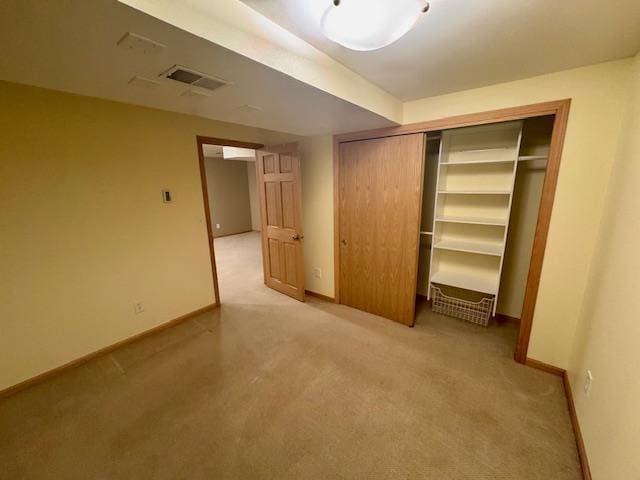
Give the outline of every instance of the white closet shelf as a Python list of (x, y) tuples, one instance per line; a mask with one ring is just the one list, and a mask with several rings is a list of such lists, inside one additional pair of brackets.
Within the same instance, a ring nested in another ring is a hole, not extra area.
[(453, 148), (449, 150), (452, 153), (461, 153), (466, 152), (473, 153), (477, 152), (498, 151), (503, 151), (510, 148), (514, 148), (511, 146), (506, 146), (502, 147), (489, 147), (469, 149), (461, 148)]
[(439, 249), (487, 255), (494, 256), (501, 256), (505, 247), (502, 244), (485, 242), (473, 242), (457, 240), (439, 240), (434, 246), (434, 248)]
[(442, 271), (437, 271), (431, 278), (431, 282), (483, 293), (496, 295), (498, 291), (498, 273), (490, 276), (471, 275), (468, 273), (461, 273)]
[(507, 223), (506, 219), (502, 218), (493, 218), (471, 217), (437, 217), (436, 222), (454, 223), (475, 224), (480, 225), (484, 225), (505, 226)]
[(442, 162), (439, 164), (443, 166), (450, 165), (473, 165), (484, 164), (507, 163), (513, 163), (516, 159), (509, 159), (505, 160), (488, 160), (454, 161)]
[[(429, 283), (441, 284), (493, 295), (492, 313), (495, 315), (511, 208), (511, 203), (519, 158), (522, 135), (523, 120), (488, 125), (483, 125), (443, 131), (438, 168), (434, 212), (434, 234), (431, 251)], [(546, 150), (532, 149), (528, 153), (546, 153)], [(452, 315), (463, 317), (463, 313), (451, 310)], [(476, 167), (454, 167), (454, 165), (479, 165)], [(463, 227), (457, 227), (453, 224), (468, 224)]]
[(548, 155), (522, 155), (524, 156), (519, 156), (518, 159), (520, 161), (539, 160), (548, 160)]
[(471, 195), (508, 195), (512, 194), (510, 190), (439, 190), (437, 194), (451, 194), (456, 195), (454, 194)]

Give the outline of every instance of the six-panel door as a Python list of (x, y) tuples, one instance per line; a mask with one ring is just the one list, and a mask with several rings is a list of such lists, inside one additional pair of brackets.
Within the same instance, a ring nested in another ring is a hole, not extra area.
[(265, 284), (274, 289), (302, 301), (304, 297), (304, 277), (302, 244), (303, 240), (301, 198), (300, 158), (295, 144), (257, 151), (256, 157), (257, 163), (258, 184), (262, 213), (262, 241)]

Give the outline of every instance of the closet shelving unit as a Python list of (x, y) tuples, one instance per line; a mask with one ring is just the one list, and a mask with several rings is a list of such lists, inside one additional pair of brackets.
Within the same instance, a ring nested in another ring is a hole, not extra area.
[(496, 313), (498, 295), (518, 161), (544, 157), (540, 155), (519, 156), (523, 121), (510, 122), (451, 130), (442, 133), (439, 155), (432, 234), (432, 246), (430, 259), (428, 293), (430, 298), (433, 284), (471, 291), (493, 296), (492, 315)]

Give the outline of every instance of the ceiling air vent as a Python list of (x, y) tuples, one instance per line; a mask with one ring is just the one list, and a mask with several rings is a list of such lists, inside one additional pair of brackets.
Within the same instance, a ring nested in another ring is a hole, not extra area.
[(160, 75), (161, 76), (184, 84), (201, 88), (212, 91), (231, 83), (229, 81), (201, 73), (176, 64), (175, 66)]

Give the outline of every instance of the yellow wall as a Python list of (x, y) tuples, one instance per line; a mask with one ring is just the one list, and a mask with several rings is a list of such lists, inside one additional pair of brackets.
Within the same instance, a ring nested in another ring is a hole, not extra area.
[(623, 109), (626, 104), (632, 61), (627, 59), (482, 88), (408, 102), (404, 108), (404, 124), (462, 114), (567, 98), (572, 98), (571, 109), (537, 303), (529, 352), (530, 357), (564, 368), (568, 366), (571, 347), (582, 302), (590, 260), (596, 243), (596, 231), (602, 214), (604, 195), (620, 130)]
[[(637, 240), (640, 229), (640, 196), (637, 189), (640, 184), (640, 55), (635, 60), (632, 93), (618, 150), (610, 152), (616, 157), (607, 191), (606, 204), (592, 264), (581, 317), (578, 327), (569, 372), (576, 407), (594, 479), (624, 480), (640, 478), (640, 465), (638, 458), (640, 443), (640, 356), (638, 352), (640, 345), (640, 253)], [(590, 394), (586, 396), (582, 388), (587, 368), (591, 370), (594, 378)]]
[(207, 186), (213, 233), (214, 237), (230, 235), (252, 230), (252, 216), (250, 200), (248, 173), (248, 163), (255, 170), (255, 163), (251, 162), (210, 157), (205, 159), (205, 165), (207, 180)]
[[(213, 302), (212, 283), (195, 137), (197, 134), (270, 144), (292, 141), (291, 136), (193, 117), (2, 82), (0, 86), (0, 292), (0, 390)], [(174, 203), (162, 204), (161, 188), (172, 188)], [(147, 311), (134, 316), (132, 303), (143, 301)]]
[[(323, 136), (304, 138), (301, 143), (302, 164), (301, 162), (302, 178), (304, 228), (305, 288), (330, 297), (334, 297), (333, 230), (333, 177), (332, 154), (333, 150), (332, 137), (327, 135)], [(313, 270), (316, 266), (322, 270), (322, 278), (316, 278), (313, 274)]]

